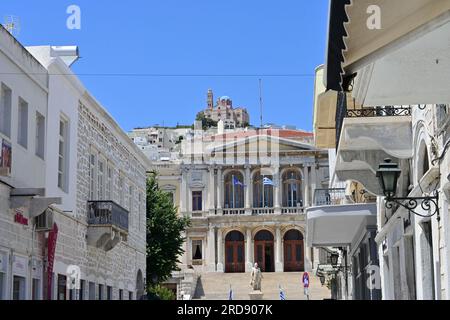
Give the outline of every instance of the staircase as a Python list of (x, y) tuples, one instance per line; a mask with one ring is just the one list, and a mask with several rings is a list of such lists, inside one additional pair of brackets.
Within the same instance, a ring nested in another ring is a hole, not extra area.
[[(233, 290), (233, 300), (249, 300), (249, 294), (252, 290), (250, 286), (251, 277), (249, 273), (230, 274), (220, 273), (206, 273), (199, 276), (195, 293), (194, 299), (199, 300), (229, 300), (230, 284)], [(280, 294), (279, 285), (283, 289), (286, 300), (306, 300), (303, 290), (302, 279), (303, 273), (264, 273), (262, 281), (262, 291), (264, 295), (264, 300), (280, 300)], [(309, 294), (311, 300), (318, 300), (329, 299), (331, 296), (330, 290), (321, 284), (319, 279), (310, 274), (310, 285)]]

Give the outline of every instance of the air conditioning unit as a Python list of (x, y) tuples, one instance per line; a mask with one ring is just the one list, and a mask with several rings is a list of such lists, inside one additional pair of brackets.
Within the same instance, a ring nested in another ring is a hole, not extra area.
[(54, 215), (53, 210), (49, 209), (47, 209), (44, 213), (40, 215), (35, 218), (36, 231), (41, 232), (51, 231), (53, 229), (54, 219)]

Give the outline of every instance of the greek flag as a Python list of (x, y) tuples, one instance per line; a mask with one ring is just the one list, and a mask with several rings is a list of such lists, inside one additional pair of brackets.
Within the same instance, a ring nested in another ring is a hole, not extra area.
[(231, 286), (230, 284), (229, 298), (230, 301), (233, 300), (233, 291)]
[(279, 287), (280, 293), (280, 299), (281, 301), (285, 301), (286, 299), (285, 295), (281, 287), (281, 286)]
[(274, 186), (274, 184), (272, 180), (266, 177), (264, 177), (263, 180), (263, 185), (269, 185)]
[(241, 183), (237, 177), (233, 176), (233, 185), (236, 186), (244, 186), (244, 184), (242, 182)]

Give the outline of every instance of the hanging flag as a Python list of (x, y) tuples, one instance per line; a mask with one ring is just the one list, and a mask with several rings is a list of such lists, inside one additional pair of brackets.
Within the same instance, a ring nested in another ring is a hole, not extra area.
[(274, 184), (272, 180), (266, 177), (264, 177), (263, 180), (263, 185), (267, 185), (274, 186)]
[(233, 185), (236, 186), (244, 186), (244, 184), (242, 182), (241, 183), (237, 177), (233, 176)]
[(279, 286), (280, 294), (280, 300), (282, 301), (286, 300), (286, 298), (284, 292), (281, 287), (282, 286)]
[(231, 286), (230, 284), (229, 298), (230, 301), (233, 300), (233, 291)]

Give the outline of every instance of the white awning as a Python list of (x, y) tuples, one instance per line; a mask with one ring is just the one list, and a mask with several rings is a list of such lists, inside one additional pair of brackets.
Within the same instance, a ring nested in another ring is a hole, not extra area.
[(365, 226), (376, 225), (377, 206), (375, 202), (368, 204), (358, 204), (312, 207), (306, 210), (307, 220), (307, 247), (330, 247), (347, 246), (351, 244), (361, 229)]

